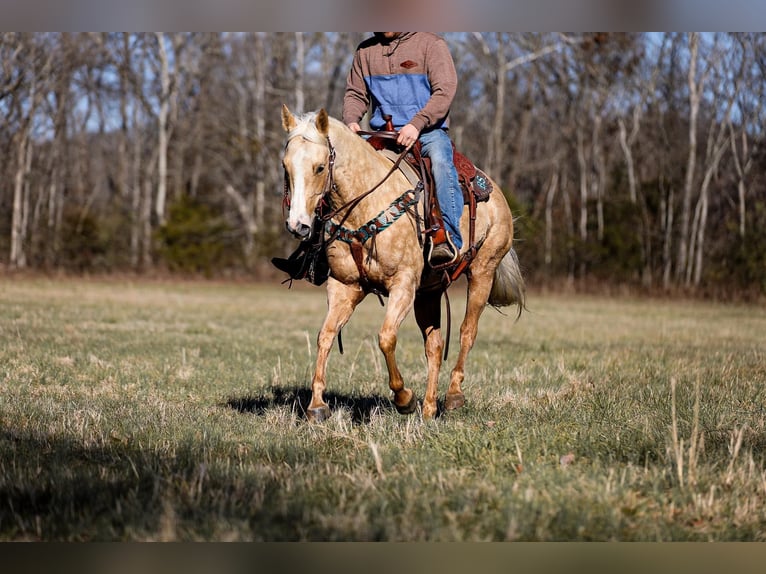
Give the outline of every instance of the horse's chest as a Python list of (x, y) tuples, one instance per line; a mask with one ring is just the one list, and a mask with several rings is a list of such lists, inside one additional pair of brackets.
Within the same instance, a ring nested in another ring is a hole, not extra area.
[[(354, 258), (351, 244), (336, 242), (329, 246), (327, 253), (332, 274), (335, 279), (345, 283), (359, 282), (365, 280), (374, 286), (387, 289), (394, 278), (402, 271), (417, 265), (417, 259), (409, 262), (408, 253), (397, 249), (386, 241), (381, 241), (379, 237), (375, 243), (367, 242), (361, 247), (359, 254)], [(370, 247), (375, 252), (370, 254)]]

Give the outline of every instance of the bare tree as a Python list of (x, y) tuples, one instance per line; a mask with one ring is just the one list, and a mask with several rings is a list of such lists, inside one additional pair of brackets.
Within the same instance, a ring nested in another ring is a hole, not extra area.
[[(508, 33), (496, 33), (492, 36), (480, 33), (473, 33), (472, 37), (476, 48), (475, 53), (486, 72), (487, 85), (493, 87), (492, 107), (494, 111), (487, 140), (487, 154), (484, 166), (489, 173), (500, 176), (498, 172), (501, 158), (506, 147), (506, 105), (508, 78), (509, 73), (518, 67), (523, 66), (557, 51), (564, 42), (570, 43), (570, 39), (563, 36), (558, 40), (543, 46), (539, 45), (539, 38), (529, 39), (517, 47)], [(522, 51), (520, 55), (510, 58), (507, 52), (508, 48)]]
[(160, 86), (158, 120), (158, 174), (157, 193), (155, 199), (155, 213), (161, 226), (165, 221), (165, 212), (167, 189), (167, 163), (168, 141), (168, 119), (171, 94), (170, 67), (164, 33), (159, 32), (155, 34), (157, 42), (159, 61), (159, 72)]
[(707, 71), (703, 72), (702, 77), (698, 78), (697, 72), (699, 49), (699, 33), (690, 33), (688, 37), (689, 53), (689, 65), (687, 79), (689, 106), (688, 155), (682, 199), (681, 225), (677, 259), (676, 274), (680, 281), (687, 270), (687, 261), (689, 257), (689, 234), (691, 219), (691, 209), (697, 157), (697, 133), (698, 129), (697, 120), (699, 114), (702, 86), (706, 78)]
[(14, 52), (20, 58), (26, 54), (26, 61), (16, 60), (26, 69), (24, 82), (27, 86), (26, 90), (22, 89), (22, 84), (18, 84), (19, 89), (14, 91), (12, 104), (15, 109), (18, 129), (15, 134), (16, 154), (16, 163), (13, 181), (13, 198), (10, 253), (9, 262), (12, 267), (23, 268), (27, 266), (27, 257), (26, 246), (29, 230), (30, 200), (30, 190), (29, 179), (34, 151), (32, 137), (36, 119), (36, 115), (46, 89), (44, 82), (50, 73), (51, 54), (38, 46), (38, 40), (34, 35), (26, 34), (16, 38), (22, 45), (22, 49)]
[[(708, 98), (714, 110), (719, 110), (723, 113), (720, 121), (710, 121), (704, 161), (704, 173), (700, 188), (700, 197), (694, 215), (690, 253), (694, 254), (693, 264), (687, 267), (686, 283), (698, 287), (701, 280), (704, 260), (703, 258), (708, 219), (710, 187), (713, 177), (717, 173), (722, 156), (729, 147), (731, 134), (729, 127), (732, 111), (741, 87), (744, 70), (748, 63), (747, 59), (741, 51), (728, 46), (724, 48), (719, 37), (708, 53), (708, 65), (712, 72)], [(727, 37), (724, 43), (729, 44)]]
[(742, 53), (743, 62), (742, 75), (743, 86), (739, 93), (736, 106), (740, 114), (740, 118), (736, 126), (730, 115), (728, 123), (733, 164), (736, 171), (737, 193), (738, 229), (741, 240), (745, 238), (747, 229), (747, 202), (750, 176), (759, 150), (759, 141), (752, 135), (758, 133), (758, 126), (764, 126), (762, 101), (766, 95), (766, 89), (762, 76), (757, 70), (755, 54), (762, 45), (763, 40), (760, 34), (749, 35), (735, 34), (731, 40), (737, 43)]
[(305, 66), (305, 57), (304, 36), (302, 32), (295, 32), (295, 87), (294, 91), (295, 97), (295, 109), (301, 112), (305, 111), (305, 97), (304, 88)]
[(48, 188), (47, 217), (47, 238), (44, 258), (47, 266), (51, 267), (57, 262), (61, 247), (61, 236), (64, 205), (62, 193), (63, 183), (67, 178), (68, 170), (66, 158), (66, 149), (71, 102), (71, 88), (74, 69), (72, 64), (73, 56), (73, 43), (71, 35), (63, 32), (59, 41), (59, 56), (53, 81), (54, 107), (51, 111), (54, 132), (52, 146), (50, 154), (50, 180)]

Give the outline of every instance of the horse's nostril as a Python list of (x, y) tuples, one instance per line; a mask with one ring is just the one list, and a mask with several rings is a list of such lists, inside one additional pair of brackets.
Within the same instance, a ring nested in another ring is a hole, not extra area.
[(311, 230), (311, 226), (301, 223), (294, 227), (288, 222), (286, 222), (286, 228), (291, 234), (300, 239), (304, 239), (308, 237)]
[(306, 238), (310, 234), (310, 230), (311, 230), (310, 226), (303, 224), (302, 223), (297, 231), (297, 234), (302, 238)]

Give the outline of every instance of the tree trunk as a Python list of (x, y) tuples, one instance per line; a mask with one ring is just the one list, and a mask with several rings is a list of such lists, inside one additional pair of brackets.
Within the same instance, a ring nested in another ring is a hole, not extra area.
[(664, 232), (663, 239), (663, 288), (667, 291), (671, 287), (672, 269), (672, 253), (673, 229), (675, 212), (674, 211), (675, 199), (672, 184), (665, 195), (661, 178), (660, 182), (661, 190), (660, 190), (664, 207), (662, 220), (662, 224)]
[(130, 264), (134, 271), (140, 270), (142, 259), (141, 243), (143, 227), (141, 205), (142, 191), (141, 172), (143, 163), (141, 159), (143, 151), (142, 140), (142, 134), (138, 122), (138, 105), (134, 104), (132, 108), (133, 141), (132, 156), (132, 168), (130, 191), (130, 204), (131, 208), (130, 215)]
[(545, 216), (545, 249), (544, 258), (546, 267), (550, 274), (552, 262), (553, 226), (553, 203), (558, 188), (559, 176), (558, 169), (553, 174), (546, 193)]
[(742, 147), (742, 154), (744, 161), (740, 158), (740, 154), (733, 126), (730, 120), (728, 124), (732, 154), (733, 161), (737, 176), (737, 189), (738, 229), (740, 238), (744, 239), (746, 235), (746, 219), (747, 211), (746, 204), (747, 188), (746, 179), (753, 164), (752, 157), (749, 150), (747, 130), (743, 128), (741, 133)]
[(164, 33), (158, 32), (156, 34), (160, 64), (160, 82), (161, 86), (160, 99), (160, 105), (158, 117), (158, 129), (157, 192), (155, 200), (155, 213), (159, 225), (164, 225), (165, 221), (166, 198), (167, 194), (167, 165), (168, 143), (168, 123), (170, 92), (170, 71)]
[(57, 261), (61, 245), (61, 227), (63, 216), (63, 198), (61, 194), (61, 182), (66, 180), (66, 162), (64, 161), (66, 154), (67, 126), (67, 115), (69, 103), (68, 92), (69, 87), (61, 84), (56, 98), (57, 106), (54, 127), (54, 135), (51, 152), (51, 176), (48, 193), (47, 241), (45, 251), (46, 267), (52, 267)]
[(151, 221), (153, 178), (157, 165), (157, 161), (152, 161), (144, 175), (143, 189), (143, 193), (140, 199), (140, 216), (139, 220), (140, 230), (140, 267), (144, 272), (152, 267), (152, 228)]
[(295, 109), (300, 112), (305, 112), (305, 99), (304, 86), (305, 66), (304, 37), (302, 32), (295, 32), (295, 52), (296, 58), (295, 81)]
[(233, 200), (244, 223), (245, 233), (243, 250), (248, 263), (251, 261), (255, 246), (254, 238), (257, 231), (257, 226), (253, 210), (253, 206), (252, 195), (246, 197), (234, 188), (230, 183), (225, 186), (225, 191)]
[(561, 189), (563, 193), (565, 216), (567, 224), (567, 242), (568, 274), (567, 281), (570, 287), (574, 286), (576, 259), (576, 255), (574, 247), (575, 229), (575, 218), (572, 206), (572, 200), (569, 188), (567, 175), (565, 171), (562, 177), (562, 182)]
[(496, 39), (498, 46), (496, 54), (495, 93), (495, 108), (493, 120), (491, 126), (490, 136), (488, 150), (488, 171), (496, 177), (500, 178), (499, 158), (502, 147), (502, 136), (504, 127), (505, 119), (506, 79), (506, 56), (503, 47), (504, 43), (502, 33), (496, 33)]
[(683, 278), (687, 268), (687, 261), (689, 253), (689, 248), (692, 195), (695, 175), (697, 148), (697, 120), (700, 103), (699, 87), (697, 83), (697, 66), (698, 44), (699, 39), (697, 33), (691, 33), (689, 37), (689, 67), (687, 81), (689, 92), (689, 149), (682, 200), (681, 223), (677, 258), (676, 275), (679, 280)]
[(601, 135), (602, 119), (600, 114), (597, 110), (594, 116), (592, 153), (594, 166), (596, 170), (596, 177), (592, 183), (592, 187), (595, 188), (595, 193), (597, 204), (597, 238), (599, 242), (603, 242), (605, 225), (604, 218), (604, 198), (607, 178), (606, 167), (606, 162), (603, 147), (601, 144)]
[[(582, 130), (582, 126), (578, 125), (577, 130), (577, 155), (579, 171), (580, 209), (579, 224), (579, 236), (581, 244), (581, 253), (586, 245), (588, 236), (587, 230), (588, 220), (588, 166), (585, 154), (584, 137)], [(581, 254), (580, 263), (580, 277), (583, 278), (586, 270), (585, 262)]]
[(25, 181), (28, 174), (28, 155), (30, 151), (29, 122), (24, 126), (18, 136), (17, 159), (14, 179), (10, 255), (10, 264), (12, 268), (21, 269), (26, 267), (25, 237), (26, 233), (25, 224), (25, 215), (27, 199), (25, 195)]
[(258, 144), (255, 162), (255, 197), (254, 232), (263, 227), (265, 222), (265, 183), (266, 171), (265, 164), (267, 160), (266, 155), (266, 68), (267, 64), (263, 37), (261, 33), (256, 33), (255, 44), (255, 137)]
[[(619, 136), (619, 141), (625, 160), (628, 178), (628, 186), (629, 196), (631, 203), (635, 204), (637, 200), (635, 169), (635, 164), (631, 147), (628, 143), (627, 129), (622, 118), (618, 118)], [(636, 125), (635, 114), (634, 112), (634, 130)]]
[[(31, 49), (33, 66), (30, 72), (31, 77), (29, 91), (29, 108), (24, 118), (23, 107), (19, 101), (19, 116), (23, 117), (17, 137), (17, 148), (16, 167), (14, 177), (12, 209), (11, 234), (10, 256), (9, 261), (11, 267), (19, 269), (25, 268), (27, 264), (26, 241), (28, 232), (29, 214), (29, 184), (28, 180), (31, 168), (33, 150), (32, 139), (32, 129), (42, 90), (38, 86), (38, 71), (34, 65), (38, 51), (33, 43)], [(49, 70), (47, 63), (42, 71), (42, 76), (46, 77)]]
[(699, 219), (696, 231), (696, 241), (694, 266), (693, 275), (687, 278), (689, 281), (693, 281), (694, 286), (698, 287), (701, 281), (703, 264), (704, 262), (703, 256), (709, 205), (709, 190), (712, 179), (718, 168), (718, 166), (728, 144), (728, 138), (723, 138), (724, 127), (722, 124), (719, 133), (719, 138), (712, 151), (712, 157), (709, 162), (702, 183), (700, 194), (700, 200)]

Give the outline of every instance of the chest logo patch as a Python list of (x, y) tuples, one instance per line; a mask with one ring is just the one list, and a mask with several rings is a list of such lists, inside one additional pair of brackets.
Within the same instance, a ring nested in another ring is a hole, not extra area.
[(411, 60), (406, 60), (400, 64), (400, 66), (406, 69), (410, 69), (416, 67), (417, 63)]

